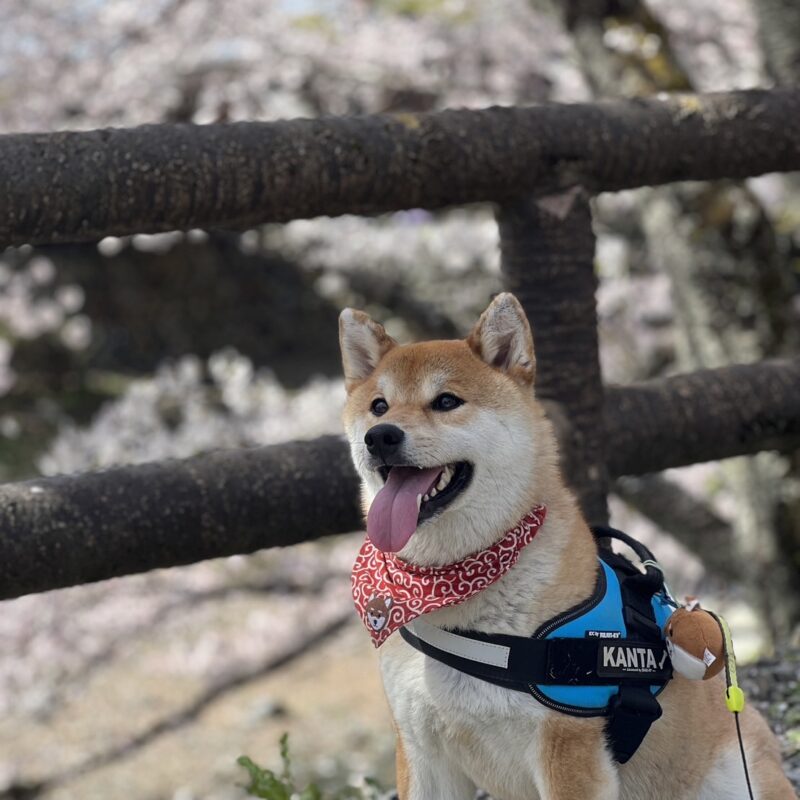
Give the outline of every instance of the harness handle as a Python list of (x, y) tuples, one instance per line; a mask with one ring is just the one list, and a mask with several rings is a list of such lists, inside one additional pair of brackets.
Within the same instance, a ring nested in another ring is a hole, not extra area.
[(649, 590), (651, 594), (656, 594), (664, 588), (664, 576), (663, 571), (652, 552), (642, 543), (620, 530), (607, 526), (592, 526), (591, 530), (596, 539), (610, 538), (619, 540), (632, 549), (641, 562), (645, 570), (644, 574), (635, 575), (628, 579), (631, 583), (640, 585), (645, 591)]

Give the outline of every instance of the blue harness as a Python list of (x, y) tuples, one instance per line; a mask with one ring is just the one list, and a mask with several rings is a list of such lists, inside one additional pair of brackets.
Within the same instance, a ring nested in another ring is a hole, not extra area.
[(407, 642), (430, 657), (473, 676), (507, 688), (528, 693), (548, 708), (573, 716), (586, 717), (606, 716), (606, 731), (615, 760), (623, 764), (634, 754), (653, 722), (662, 715), (657, 698), (673, 674), (663, 635), (664, 623), (677, 606), (664, 587), (663, 574), (648, 549), (627, 535), (610, 528), (593, 528), (596, 537), (616, 538), (631, 546), (646, 568), (644, 573), (624, 557), (600, 547), (598, 578), (593, 594), (577, 606), (547, 621), (530, 637), (443, 630), (418, 619), (399, 631)]

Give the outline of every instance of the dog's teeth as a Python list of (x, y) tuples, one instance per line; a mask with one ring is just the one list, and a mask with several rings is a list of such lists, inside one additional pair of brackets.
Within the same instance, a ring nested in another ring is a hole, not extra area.
[(417, 500), (418, 512), (420, 508), (423, 498), (421, 494), (418, 494), (416, 500)]
[(436, 496), (437, 492), (437, 488), (435, 487), (430, 490), (430, 497), (432, 498)]
[(453, 472), (453, 468), (449, 466), (446, 466), (441, 474), (437, 483), (437, 487), (439, 491), (443, 490), (449, 483), (451, 479)]
[(426, 494), (422, 496), (422, 502), (427, 502), (430, 498), (429, 494)]

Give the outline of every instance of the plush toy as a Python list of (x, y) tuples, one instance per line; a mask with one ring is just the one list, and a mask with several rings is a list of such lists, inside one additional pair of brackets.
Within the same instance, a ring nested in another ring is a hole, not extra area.
[(725, 666), (725, 645), (720, 623), (712, 614), (702, 609), (696, 599), (688, 600), (686, 606), (677, 609), (668, 619), (664, 628), (667, 648), (675, 671), (684, 677), (694, 680), (706, 680), (718, 674)]

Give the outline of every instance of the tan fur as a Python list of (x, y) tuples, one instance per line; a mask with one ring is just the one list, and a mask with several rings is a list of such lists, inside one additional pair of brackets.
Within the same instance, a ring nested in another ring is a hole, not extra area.
[[(537, 502), (548, 506), (545, 523), (508, 575), (464, 603), (425, 615), (430, 625), (529, 636), (541, 623), (589, 596), (597, 579), (596, 543), (560, 474), (553, 430), (532, 390), (535, 362), (530, 330), (518, 302), (510, 295), (500, 295), (483, 315), (467, 340), (397, 345), (376, 322), (348, 310), (341, 334), (349, 392), (344, 417), (354, 462), (362, 477), (365, 513), (382, 483), (367, 459), (362, 436), (377, 421), (369, 408), (377, 396), (386, 400), (390, 410), (379, 419), (404, 429), (411, 463), (429, 467), (464, 459), (476, 463), (473, 483), (437, 517), (421, 525), (398, 556), (417, 565), (445, 565), (492, 544)], [(664, 715), (653, 727), (634, 758), (623, 767), (614, 763), (605, 745), (602, 720), (573, 718), (547, 709), (528, 696), (465, 676), (425, 657), (394, 634), (381, 649), (381, 670), (398, 732), (398, 779), (401, 800), (471, 800), (476, 786), (487, 789), (498, 800), (736, 800), (746, 798), (732, 715), (726, 710), (721, 676), (707, 681), (673, 680), (660, 697)], [(748, 707), (741, 720), (758, 800), (789, 800), (795, 795), (781, 771), (776, 741), (759, 715)], [(446, 413), (431, 411), (432, 398), (444, 391), (455, 393), (466, 404)]]
[(396, 760), (396, 785), (399, 800), (407, 800), (409, 793), (409, 787), (410, 779), (408, 762), (404, 750), (402, 737), (398, 728), (397, 733)]
[[(604, 756), (603, 725), (599, 720), (549, 719), (541, 724), (539, 751), (542, 766), (543, 786), (552, 800), (569, 800), (593, 796), (598, 786), (608, 781), (608, 763)], [(571, 769), (564, 769), (564, 765), (571, 765)]]

